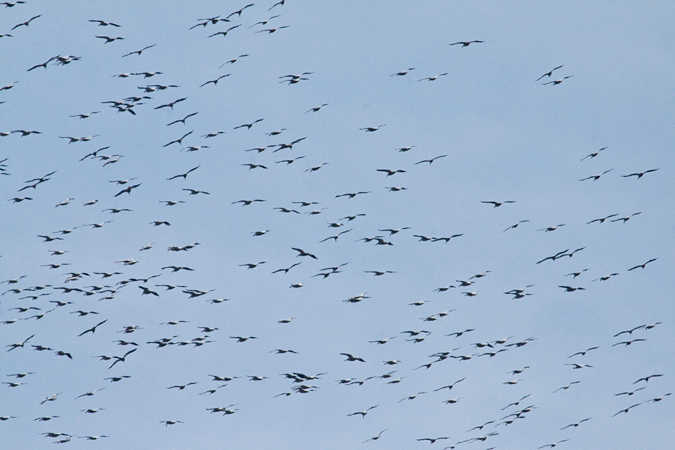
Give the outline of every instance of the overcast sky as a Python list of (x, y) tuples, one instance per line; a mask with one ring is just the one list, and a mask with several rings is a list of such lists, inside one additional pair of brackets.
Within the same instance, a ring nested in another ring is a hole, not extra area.
[(521, 449), (666, 448), (673, 443), (674, 360), (673, 253), (673, 21), (675, 6), (667, 2), (354, 2), (267, 1), (260, 3), (148, 1), (27, 2), (0, 8), (0, 261), (0, 419), (0, 433), (6, 448), (50, 448), (54, 442), (74, 448), (273, 448), (277, 449), (412, 448)]

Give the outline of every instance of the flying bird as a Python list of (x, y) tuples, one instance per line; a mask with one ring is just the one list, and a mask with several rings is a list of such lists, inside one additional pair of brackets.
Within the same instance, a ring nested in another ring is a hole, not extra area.
[(542, 78), (547, 77), (551, 77), (553, 72), (563, 67), (563, 65), (559, 65), (561, 66), (558, 66), (546, 73), (539, 77), (535, 82), (540, 81)]

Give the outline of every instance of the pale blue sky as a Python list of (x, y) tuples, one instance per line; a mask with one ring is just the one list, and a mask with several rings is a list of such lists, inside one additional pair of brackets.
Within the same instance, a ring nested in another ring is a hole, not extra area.
[[(256, 2), (225, 22), (188, 29), (204, 18), (229, 15), (247, 2), (25, 2), (0, 12), (0, 52), (0, 87), (16, 84), (0, 92), (0, 132), (35, 130), (42, 134), (0, 136), (1, 177), (0, 308), (0, 338), (7, 349), (34, 334), (24, 347), (1, 353), (2, 381), (26, 384), (0, 386), (0, 416), (16, 416), (0, 423), (7, 448), (52, 448), (45, 431), (71, 434), (70, 448), (273, 448), (277, 449), (426, 448), (422, 438), (451, 437), (434, 443), (432, 448), (533, 449), (562, 441), (558, 448), (667, 448), (674, 439), (672, 397), (658, 398), (673, 390), (672, 235), (673, 231), (673, 5), (667, 2), (423, 2), (284, 2)], [(158, 274), (162, 277), (129, 283), (108, 300), (91, 289)], [(145, 95), (133, 112), (118, 112), (103, 102)], [(96, 355), (122, 356), (135, 346), (118, 346), (118, 339), (136, 342), (138, 350), (111, 368)], [(207, 344), (155, 346), (146, 342), (173, 337), (174, 344), (206, 336)], [(31, 68), (55, 56), (81, 56), (70, 64)], [(107, 146), (98, 156), (122, 155), (114, 164), (83, 156)], [(421, 343), (408, 342), (407, 329), (432, 332)], [(280, 374), (296, 372), (320, 377), (298, 384)], [(488, 270), (471, 285), (434, 292)], [(208, 375), (237, 377), (212, 394), (204, 392), (221, 386)], [(31, 180), (55, 171), (48, 181), (17, 193)], [(179, 86), (145, 94), (138, 87), (150, 84)], [(305, 73), (308, 79), (289, 85), (280, 76)], [(580, 248), (574, 255), (536, 264), (545, 257)], [(473, 357), (434, 362), (438, 352)], [(503, 293), (531, 284), (522, 300)], [(450, 242), (421, 242), (417, 236), (451, 237)], [(234, 414), (211, 413), (206, 409), (234, 405)], [(655, 327), (613, 337), (618, 332), (658, 322)], [(324, 268), (344, 264), (336, 274), (316, 276)], [(490, 357), (480, 343), (507, 350)], [(212, 292), (189, 300), (186, 288)], [(337, 380), (370, 378), (362, 384), (340, 385)], [(392, 246), (359, 240), (379, 235)], [(510, 425), (507, 415), (532, 406)], [(290, 389), (305, 383), (312, 391), (301, 395)], [(84, 291), (62, 294), (56, 287), (77, 287)], [(95, 334), (78, 334), (106, 319)], [(66, 283), (70, 271), (90, 274)], [(246, 206), (232, 202), (257, 198), (266, 200)], [(162, 71), (153, 77), (116, 74)], [(303, 249), (319, 258), (300, 257), (292, 248)], [(366, 298), (356, 304), (344, 301), (363, 292)], [(496, 208), (482, 201), (516, 201)], [(107, 44), (96, 35), (125, 38)], [(120, 28), (88, 22), (95, 19), (116, 23)], [(622, 176), (659, 168), (641, 178)], [(166, 180), (198, 166), (184, 179)], [(378, 405), (364, 417), (348, 415)], [(376, 169), (405, 170), (389, 177)], [(70, 144), (63, 137), (94, 137)], [(482, 40), (464, 48), (451, 42)], [(193, 130), (180, 144), (164, 145)], [(63, 238), (45, 244), (37, 235)], [(92, 272), (122, 272), (106, 279)], [(344, 352), (367, 362), (346, 362)], [(231, 336), (258, 337), (239, 344)], [(225, 36), (208, 36), (239, 24)], [(131, 376), (114, 384), (104, 377)], [(154, 108), (184, 97), (172, 108)], [(462, 379), (452, 390), (434, 390)], [(140, 55), (121, 56), (153, 44)], [(302, 262), (284, 274), (271, 272)], [(141, 327), (131, 334), (120, 333), (127, 326)], [(199, 242), (187, 251), (166, 251)], [(187, 286), (167, 291), (158, 284)], [(230, 73), (216, 85), (203, 83)], [(259, 119), (249, 130), (235, 127)], [(166, 265), (195, 269), (171, 272)], [(290, 149), (277, 146), (303, 138)], [(28, 26), (12, 27), (40, 14)], [(379, 277), (363, 271), (393, 271)], [(627, 270), (656, 257), (643, 269)], [(335, 196), (366, 191), (352, 199)], [(101, 111), (85, 119), (69, 116)], [(183, 123), (166, 125), (197, 111)], [(210, 192), (189, 196), (187, 188)], [(582, 179), (611, 170), (595, 181)], [(474, 329), (455, 339), (447, 334)], [(568, 293), (558, 286), (584, 287)], [(586, 223), (615, 213), (603, 223)], [(142, 295), (141, 285), (159, 295)], [(79, 437), (107, 435), (94, 442)], [(517, 406), (503, 407), (531, 393)], [(255, 270), (240, 266), (263, 261)], [(130, 194), (117, 192), (140, 183)], [(559, 85), (541, 85), (568, 76)], [(391, 236), (385, 229), (407, 228)], [(20, 379), (8, 374), (35, 372)], [(430, 164), (416, 162), (444, 155)], [(115, 263), (132, 257), (135, 265)], [(69, 263), (54, 270), (43, 265)], [(394, 337), (384, 345), (369, 342)], [(60, 416), (44, 423), (34, 418)], [(284, 26), (273, 33), (255, 31)], [(373, 133), (360, 129), (384, 125)], [(113, 214), (107, 208), (132, 209)], [(572, 363), (593, 365), (574, 370)], [(40, 402), (58, 392), (56, 401)], [(276, 162), (303, 156), (290, 164)], [(162, 201), (185, 201), (168, 207)], [(584, 355), (568, 356), (598, 346)]]

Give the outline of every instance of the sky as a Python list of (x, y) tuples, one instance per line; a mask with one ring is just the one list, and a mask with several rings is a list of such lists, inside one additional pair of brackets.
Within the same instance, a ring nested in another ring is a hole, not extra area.
[(198, 448), (418, 448), (501, 449), (669, 448), (673, 440), (675, 373), (673, 288), (673, 183), (673, 5), (668, 2), (437, 2), (255, 2), (52, 2), (0, 3), (0, 251), (0, 428), (6, 448)]

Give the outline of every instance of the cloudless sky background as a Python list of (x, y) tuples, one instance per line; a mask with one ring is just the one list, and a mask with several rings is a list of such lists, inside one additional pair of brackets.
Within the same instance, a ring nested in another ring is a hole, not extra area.
[[(673, 5), (669, 2), (311, 2), (298, 0), (257, 2), (226, 21), (188, 29), (212, 16), (227, 17), (247, 2), (49, 2), (29, 0), (0, 11), (0, 86), (15, 85), (0, 92), (0, 180), (4, 199), (0, 204), (0, 326), (2, 382), (0, 396), (0, 434), (6, 448), (46, 448), (68, 437), (48, 438), (39, 433), (68, 433), (70, 448), (273, 448), (277, 449), (428, 448), (426, 438), (445, 437), (431, 448), (532, 449), (562, 441), (558, 448), (669, 448), (674, 440), (672, 397), (652, 401), (674, 390), (673, 231)], [(101, 102), (148, 95), (126, 113)], [(27, 70), (56, 56), (80, 56), (70, 63)], [(434, 291), (487, 271), (470, 286)], [(431, 332), (421, 343), (410, 342), (406, 330)], [(472, 357), (434, 362), (437, 351)], [(97, 156), (120, 155), (117, 163), (84, 156), (106, 146)], [(99, 355), (120, 356), (137, 347), (123, 362), (100, 361)], [(17, 193), (31, 180), (55, 171), (45, 182)], [(572, 256), (536, 263), (561, 251), (581, 249)], [(146, 94), (139, 87), (153, 84), (177, 86)], [(222, 385), (208, 374), (235, 378), (211, 394), (204, 392)], [(283, 373), (319, 376), (296, 384)], [(281, 76), (305, 73), (305, 79), (290, 85)], [(451, 237), (451, 241), (422, 242), (415, 236)], [(316, 277), (324, 268), (343, 264), (338, 273)], [(522, 299), (503, 293), (530, 285)], [(147, 342), (172, 337), (172, 344), (161, 348)], [(393, 246), (359, 240), (380, 235)], [(91, 286), (119, 290), (108, 299)], [(235, 413), (226, 415), (206, 409), (226, 406)], [(340, 353), (350, 353), (366, 362), (348, 362)], [(153, 77), (114, 75), (161, 71)], [(190, 299), (186, 290), (214, 291)], [(291, 390), (302, 383), (311, 387), (306, 394)], [(96, 35), (125, 38), (107, 44)], [(390, 177), (376, 169), (406, 170)], [(66, 283), (69, 272), (89, 274)], [(121, 25), (97, 27), (94, 18)], [(185, 252), (166, 249), (200, 243)], [(45, 244), (37, 235), (63, 238)], [(92, 272), (122, 272), (104, 279)], [(186, 343), (208, 334), (202, 346)], [(363, 417), (348, 415), (378, 405)], [(452, 42), (482, 40), (465, 48)], [(514, 200), (498, 207), (480, 202)], [(79, 287), (67, 295), (54, 287)], [(173, 108), (155, 108), (183, 97)], [(94, 333), (79, 334), (106, 319)], [(240, 344), (230, 336), (256, 337)], [(234, 127), (264, 118), (249, 129)], [(242, 207), (241, 199), (265, 199)], [(185, 286), (168, 291), (158, 283)], [(192, 131), (181, 143), (164, 145)], [(270, 272), (302, 262), (285, 273)], [(227, 35), (208, 36), (236, 25)], [(12, 27), (40, 14), (28, 26)], [(190, 196), (185, 188), (210, 192)], [(300, 257), (293, 247), (318, 257)], [(393, 271), (379, 277), (363, 271)], [(198, 111), (184, 123), (168, 124)], [(69, 116), (101, 111), (85, 119)], [(658, 169), (639, 178), (628, 174)], [(595, 181), (582, 179), (611, 170)], [(445, 335), (473, 328), (458, 338)], [(349, 377), (363, 384), (338, 384)], [(344, 301), (365, 292), (361, 302)], [(24, 137), (14, 130), (40, 131)], [(184, 178), (167, 179), (199, 167)], [(352, 199), (335, 196), (364, 191)], [(568, 293), (558, 286), (584, 287)], [(433, 391), (464, 378), (451, 389)], [(171, 272), (170, 265), (195, 269)], [(252, 270), (241, 265), (266, 261)], [(615, 214), (601, 224), (587, 222)], [(277, 147), (304, 137), (291, 148)], [(657, 257), (642, 269), (627, 270)], [(104, 378), (129, 375), (117, 383)], [(382, 230), (406, 228), (391, 236)], [(119, 338), (139, 345), (119, 346)], [(20, 379), (8, 374), (35, 372)], [(115, 194), (140, 182), (130, 193)], [(44, 265), (70, 263), (53, 270)], [(158, 293), (144, 295), (140, 285)], [(538, 78), (560, 64), (550, 77)], [(113, 214), (107, 208), (133, 210)], [(140, 54), (123, 55), (153, 45)]]

